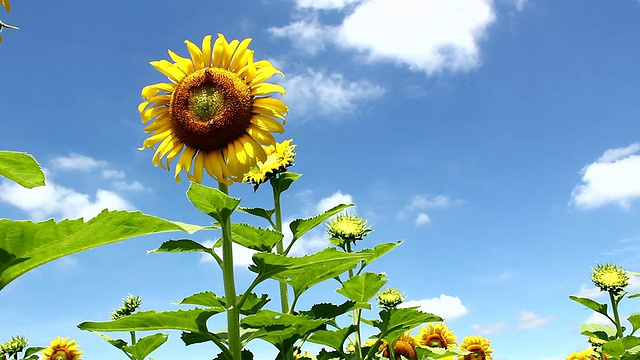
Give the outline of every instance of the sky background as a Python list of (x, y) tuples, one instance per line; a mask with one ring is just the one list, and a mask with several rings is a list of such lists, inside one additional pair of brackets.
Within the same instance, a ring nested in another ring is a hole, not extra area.
[[(103, 208), (137, 210), (164, 218), (205, 225), (211, 222), (185, 199), (188, 183), (176, 184), (171, 173), (151, 165), (152, 150), (137, 151), (146, 137), (137, 109), (141, 87), (166, 80), (148, 61), (168, 59), (167, 49), (187, 57), (185, 38), (199, 44), (204, 35), (222, 33), (229, 39), (252, 37), (257, 59), (270, 59), (286, 76), (272, 80), (286, 87), (285, 101), (290, 108), (286, 130), (277, 140), (293, 138), (298, 147), (293, 171), (304, 174), (283, 197), (286, 220), (310, 216), (337, 203), (352, 202), (374, 230), (358, 248), (403, 239), (404, 243), (369, 267), (388, 274), (388, 286), (398, 287), (412, 303), (444, 317), (459, 339), (475, 333), (491, 339), (495, 360), (558, 359), (588, 347), (579, 324), (599, 320), (568, 296), (600, 296), (590, 283), (590, 268), (609, 261), (640, 272), (640, 0), (374, 0), (98, 1), (32, 2), (13, 0), (11, 13), (0, 12), (3, 22), (21, 27), (19, 31), (5, 29), (0, 47), (0, 109), (2, 149), (32, 153), (46, 170), (48, 187), (26, 190), (0, 179), (0, 217), (35, 220), (92, 217)], [(201, 290), (223, 291), (216, 265), (195, 254), (146, 254), (166, 240), (185, 236), (177, 233), (137, 238), (59, 259), (20, 277), (0, 292), (0, 341), (19, 333), (41, 346), (60, 335), (76, 339), (88, 360), (124, 359), (124, 355), (93, 334), (76, 329), (78, 322), (105, 320), (129, 292), (143, 297), (145, 310), (176, 310), (172, 303)], [(152, 355), (156, 358), (210, 358), (217, 353), (210, 343), (185, 347), (174, 331), (167, 344)], [(233, 184), (229, 193), (243, 198), (243, 206), (269, 206), (270, 190), (266, 186), (254, 194), (251, 185)], [(308, 308), (315, 300), (341, 302), (336, 283), (328, 282), (301, 298), (300, 308)], [(306, 235), (295, 254), (311, 253), (328, 245), (321, 228)], [(245, 268), (250, 254), (238, 253), (237, 283), (245, 284), (253, 278)], [(256, 359), (274, 358), (269, 344), (255, 342)], [(622, 307), (625, 315), (638, 310), (638, 299), (631, 299)], [(200, 232), (191, 238), (200, 241), (214, 241), (218, 234)], [(631, 293), (640, 291), (640, 282), (633, 279)]]

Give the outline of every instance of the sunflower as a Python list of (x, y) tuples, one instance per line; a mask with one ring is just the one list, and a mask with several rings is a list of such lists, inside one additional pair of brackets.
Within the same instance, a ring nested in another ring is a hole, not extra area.
[(430, 323), (427, 327), (420, 329), (416, 338), (419, 346), (426, 347), (435, 347), (448, 349), (454, 347), (457, 340), (452, 330), (449, 330), (444, 323), (434, 325)]
[(592, 282), (602, 291), (608, 291), (617, 294), (623, 291), (623, 290), (629, 283), (629, 277), (624, 269), (613, 264), (606, 264), (602, 265), (598, 265), (595, 269), (592, 270)]
[[(396, 359), (401, 359), (401, 355), (408, 359), (417, 359), (417, 354), (415, 348), (418, 345), (414, 337), (410, 336), (410, 331), (406, 333), (399, 336), (394, 343), (394, 347), (393, 348)], [(383, 356), (389, 358), (390, 354), (389, 347), (387, 343), (383, 340), (381, 345), (378, 351), (383, 351)]]
[(470, 351), (470, 354), (462, 356), (458, 356), (458, 359), (471, 360), (492, 360), (492, 356), (490, 354), (494, 351), (490, 347), (490, 341), (480, 336), (471, 335), (463, 338), (460, 348), (466, 350)]
[(169, 55), (173, 62), (167, 60), (151, 61), (151, 65), (168, 77), (170, 83), (158, 83), (144, 87), (142, 91), (143, 102), (139, 106), (139, 111), (147, 133), (154, 133), (143, 142), (141, 149), (158, 147), (153, 157), (153, 164), (168, 169), (172, 160), (178, 158), (174, 174), (176, 182), (180, 182), (179, 174), (183, 169), (191, 181), (201, 182), (204, 171), (218, 181), (229, 185), (243, 180), (246, 173), (260, 161), (266, 161), (267, 155), (262, 145), (276, 145), (271, 132), (283, 133), (285, 118), (289, 108), (279, 99), (271, 96), (275, 94), (285, 94), (284, 88), (278, 85), (263, 82), (274, 75), (282, 73), (267, 60), (253, 61), (254, 51), (249, 49), (250, 38), (228, 42), (220, 33), (212, 46), (211, 35), (204, 36), (201, 48), (189, 41), (185, 41), (191, 58), (184, 58), (169, 50)]
[(379, 292), (377, 297), (377, 301), (379, 306), (386, 309), (390, 309), (395, 308), (402, 303), (405, 299), (404, 295), (396, 288), (389, 288)]
[(4, 8), (5, 8), (7, 12), (10, 12), (11, 10), (11, 6), (9, 0), (0, 0), (0, 4), (2, 4)]
[(79, 359), (82, 354), (82, 351), (78, 349), (78, 344), (76, 344), (74, 340), (67, 342), (68, 338), (62, 338), (59, 335), (57, 339), (50, 342), (50, 346), (41, 352), (45, 356), (40, 360), (75, 360)]
[(330, 237), (329, 241), (336, 245), (343, 247), (348, 243), (354, 243), (358, 240), (362, 240), (364, 236), (373, 231), (370, 227), (367, 226), (367, 220), (364, 219), (357, 215), (349, 215), (348, 213), (344, 213), (337, 216), (327, 224), (327, 232)]
[(274, 145), (264, 147), (267, 156), (266, 160), (257, 162), (257, 166), (253, 167), (244, 177), (244, 181), (258, 186), (277, 174), (286, 171), (288, 167), (292, 165), (296, 154), (293, 151), (296, 146), (291, 144), (293, 138)]
[(311, 354), (306, 351), (303, 352), (305, 353), (300, 353), (295, 355), (295, 360), (316, 360), (316, 358)]

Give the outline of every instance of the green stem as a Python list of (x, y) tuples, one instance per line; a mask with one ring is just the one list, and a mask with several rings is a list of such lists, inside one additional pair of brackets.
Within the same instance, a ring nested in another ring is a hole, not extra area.
[[(231, 216), (221, 220), (221, 225), (223, 244), (222, 270), (223, 276), (225, 296), (225, 300), (227, 308), (227, 320), (228, 342), (229, 348), (234, 360), (241, 360), (240, 324), (240, 314), (237, 305), (237, 297), (235, 284), (234, 269), (232, 246), (233, 244), (231, 230)], [(228, 189), (227, 184), (219, 183), (219, 190), (228, 195)]]
[(612, 308), (614, 316), (614, 323), (616, 327), (617, 332), (616, 335), (617, 339), (621, 339), (623, 336), (623, 332), (622, 327), (620, 321), (618, 310), (618, 302), (612, 292), (609, 292), (610, 297), (612, 305)]
[[(361, 344), (362, 344), (360, 328), (361, 316), (361, 309), (354, 309), (353, 314), (353, 322), (356, 327), (355, 336), (355, 347), (356, 359), (361, 360), (363, 359)], [(346, 252), (351, 253), (353, 252), (351, 247), (351, 243), (347, 241), (346, 248)], [(350, 280), (354, 275), (353, 269), (349, 269), (348, 273), (349, 275)]]
[(131, 344), (134, 345), (137, 343), (135, 331), (130, 331), (131, 339)]
[[(280, 197), (281, 194), (272, 181), (271, 183), (273, 191), (274, 203), (275, 216), (276, 220), (275, 225), (275, 230), (282, 233), (282, 217)], [(289, 311), (288, 288), (286, 283), (280, 282), (279, 286), (281, 305), (282, 313), (288, 313)], [(284, 255), (284, 245), (281, 239), (276, 246), (277, 254)]]

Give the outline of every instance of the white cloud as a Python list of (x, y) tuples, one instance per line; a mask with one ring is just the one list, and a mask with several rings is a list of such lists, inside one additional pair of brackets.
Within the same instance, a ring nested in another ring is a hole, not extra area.
[(583, 284), (580, 287), (579, 291), (574, 295), (578, 297), (594, 298), (599, 297), (605, 294), (605, 292), (603, 292), (598, 288), (594, 286), (590, 286)]
[(103, 178), (110, 179), (114, 179), (121, 180), (125, 178), (125, 175), (123, 171), (108, 169), (102, 171), (102, 174)]
[(551, 321), (553, 317), (549, 317), (545, 318), (533, 312), (527, 311), (521, 311), (518, 315), (518, 326), (523, 329), (531, 329), (540, 327), (545, 325)]
[(506, 321), (499, 321), (501, 322), (490, 323), (479, 325), (481, 324), (476, 324), (472, 325), (472, 328), (474, 332), (480, 335), (487, 335), (496, 333), (506, 328), (508, 325)]
[[(252, 257), (256, 252), (255, 250), (249, 249), (240, 245), (234, 242), (232, 245), (233, 258), (234, 266), (239, 267), (245, 268), (250, 265), (253, 264)], [(200, 263), (216, 263), (215, 258), (208, 253), (201, 254)], [(213, 246), (215, 242), (210, 240), (202, 242), (203, 246), (209, 247)], [(222, 247), (219, 247), (214, 250), (217, 255), (222, 259)]]
[(269, 32), (276, 37), (286, 37), (290, 38), (296, 48), (305, 53), (313, 55), (325, 50), (325, 44), (335, 36), (335, 29), (327, 26), (323, 26), (317, 22), (317, 17), (309, 20), (300, 20), (282, 27), (275, 27), (269, 28)]
[(584, 324), (592, 324), (607, 325), (611, 326), (612, 324), (611, 320), (610, 320), (605, 316), (599, 313), (595, 312), (594, 312), (585, 320)]
[(411, 69), (431, 74), (442, 70), (461, 71), (468, 71), (478, 66), (480, 62), (479, 40), (483, 37), (487, 27), (496, 19), (490, 0), (372, 0), (358, 4), (354, 11), (345, 18), (338, 31), (339, 35), (336, 39), (337, 44), (358, 49), (368, 54), (371, 59), (390, 59), (406, 65)]
[(461, 204), (463, 202), (459, 200), (451, 200), (448, 196), (444, 195), (429, 196), (425, 195), (415, 195), (410, 199), (410, 203), (407, 210), (423, 209), (432, 208), (439, 208), (452, 206)]
[(586, 166), (582, 170), (582, 184), (578, 184), (573, 191), (570, 203), (581, 209), (591, 209), (613, 203), (623, 208), (629, 208), (632, 200), (640, 197), (640, 153), (640, 143), (635, 143), (627, 147), (607, 150), (597, 161)]
[(441, 293), (440, 297), (421, 300), (413, 300), (404, 302), (399, 306), (404, 308), (409, 307), (414, 307), (419, 306), (419, 310), (425, 312), (434, 314), (443, 318), (444, 320), (449, 321), (463, 316), (469, 311), (462, 303), (461, 298), (442, 294)]
[(134, 181), (130, 183), (128, 183), (124, 181), (116, 181), (111, 184), (116, 190), (121, 191), (142, 191), (151, 192), (151, 189), (148, 189), (143, 186), (140, 182), (136, 181)]
[(419, 213), (415, 220), (415, 225), (417, 226), (421, 226), (431, 222), (431, 219), (428, 214), (424, 213)]
[(349, 82), (340, 74), (328, 74), (322, 71), (316, 71), (308, 68), (307, 73), (289, 76), (282, 81), (282, 85), (287, 89), (286, 102), (298, 115), (318, 114), (326, 116), (330, 115), (333, 120), (338, 115), (355, 111), (358, 107), (358, 103), (376, 99), (383, 95), (385, 91), (382, 87), (365, 81), (357, 82)]
[(99, 189), (92, 200), (89, 195), (80, 193), (72, 189), (60, 186), (49, 180), (46, 186), (30, 189), (26, 189), (14, 183), (4, 181), (0, 186), (0, 200), (13, 205), (28, 213), (30, 218), (37, 221), (51, 217), (58, 218), (68, 218), (73, 219), (81, 217), (87, 220), (95, 216), (105, 208), (112, 210), (122, 209), (131, 210), (135, 207), (115, 192)]
[(105, 167), (107, 164), (107, 162), (82, 155), (73, 153), (69, 154), (71, 155), (66, 156), (62, 156), (54, 158), (51, 162), (52, 167), (57, 170), (76, 171), (87, 172), (99, 168)]
[(355, 3), (361, 2), (363, 0), (296, 0), (296, 5), (300, 8), (323, 9), (323, 10), (330, 9), (341, 9), (350, 4)]
[[(344, 194), (340, 191), (335, 192), (335, 193), (328, 197), (321, 199), (316, 206), (316, 212), (319, 213), (326, 211), (338, 205), (343, 204), (353, 204), (353, 199), (352, 195), (348, 194)], [(350, 208), (352, 212), (353, 207)]]

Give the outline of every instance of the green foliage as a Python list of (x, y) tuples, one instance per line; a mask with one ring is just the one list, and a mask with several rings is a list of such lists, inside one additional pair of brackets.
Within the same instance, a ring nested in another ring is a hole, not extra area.
[(606, 304), (602, 304), (588, 298), (585, 298), (573, 296), (569, 296), (570, 299), (575, 301), (603, 315), (608, 317), (607, 308), (608, 310), (608, 305)]
[(56, 221), (52, 220), (36, 223), (29, 221), (16, 221), (0, 219), (0, 290), (19, 276), (41, 265), (64, 256), (100, 246), (144, 235), (173, 231), (185, 231), (191, 233), (201, 229), (202, 227), (170, 221), (137, 212), (117, 211), (105, 211), (94, 218), (85, 223), (82, 219)]
[(442, 348), (424, 347), (416, 347), (415, 349), (419, 359), (431, 360), (432, 359), (439, 359), (454, 356), (460, 356), (460, 358), (470, 353), (469, 351), (457, 348), (446, 349)]
[(398, 336), (415, 327), (427, 322), (435, 322), (444, 321), (440, 317), (429, 313), (425, 313), (420, 311), (415, 308), (396, 308), (392, 309), (385, 309), (380, 312), (380, 320), (376, 320), (372, 321), (372, 325), (380, 330), (380, 333), (376, 335), (376, 338), (385, 339), (388, 343), (392, 343)]
[(240, 202), (240, 199), (232, 198), (218, 189), (212, 188), (196, 183), (192, 182), (187, 192), (187, 196), (195, 207), (202, 212), (214, 218), (220, 223), (222, 223), (229, 219), (232, 213)]
[(13, 181), (26, 188), (32, 188), (45, 185), (45, 176), (40, 166), (37, 162), (31, 155), (24, 153), (9, 151), (0, 151), (0, 175), (5, 177), (8, 179)]
[(382, 274), (377, 274), (368, 272), (361, 275), (354, 276), (343, 283), (341, 288), (336, 291), (349, 299), (359, 303), (368, 303), (378, 292), (387, 281)]
[(161, 333), (158, 333), (141, 338), (138, 340), (136, 344), (125, 346), (121, 349), (132, 356), (138, 360), (142, 360), (163, 344), (168, 340), (168, 334)]
[(617, 330), (611, 326), (595, 324), (583, 324), (581, 327), (581, 334), (590, 337), (594, 337), (606, 341), (612, 340), (616, 338), (616, 334)]
[(297, 219), (290, 223), (290, 229), (293, 235), (292, 244), (296, 240), (302, 237), (305, 233), (319, 225), (332, 216), (349, 207), (354, 205), (350, 204), (341, 204), (330, 209), (316, 216), (309, 218), (301, 219)]
[(271, 230), (255, 227), (248, 224), (233, 223), (232, 226), (233, 241), (247, 248), (258, 251), (271, 252), (278, 242), (282, 241), (283, 237), (281, 233)]
[(308, 341), (318, 344), (328, 346), (341, 352), (344, 347), (345, 343), (350, 335), (357, 331), (357, 326), (353, 324), (338, 330), (321, 330), (315, 331)]

